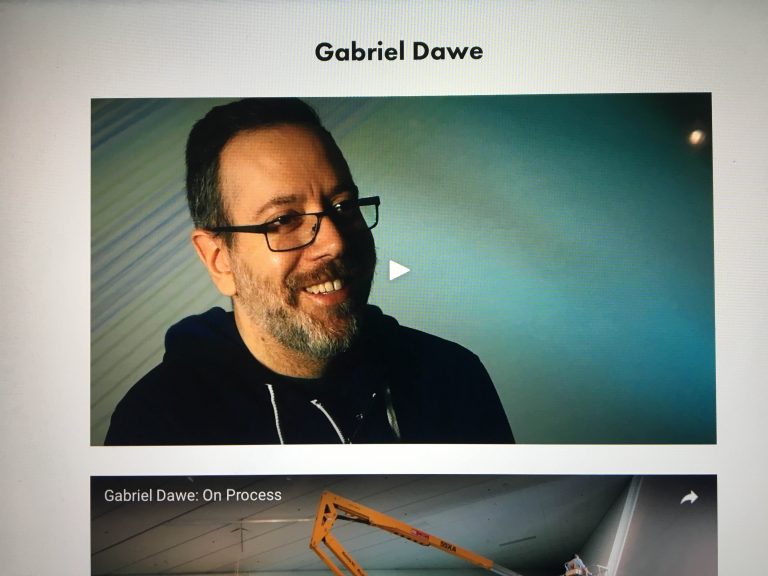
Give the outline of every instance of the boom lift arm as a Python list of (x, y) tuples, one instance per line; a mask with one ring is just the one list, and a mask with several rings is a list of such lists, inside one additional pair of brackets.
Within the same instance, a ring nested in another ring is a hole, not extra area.
[(491, 560), (454, 544), (450, 543), (382, 513), (325, 490), (321, 497), (309, 546), (323, 561), (336, 576), (346, 576), (320, 545), (325, 545), (353, 576), (368, 576), (362, 568), (330, 532), (336, 519), (342, 519), (361, 523), (381, 529), (421, 545), (429, 546), (453, 555), (482, 568), (503, 576), (522, 576), (517, 573), (496, 564)]

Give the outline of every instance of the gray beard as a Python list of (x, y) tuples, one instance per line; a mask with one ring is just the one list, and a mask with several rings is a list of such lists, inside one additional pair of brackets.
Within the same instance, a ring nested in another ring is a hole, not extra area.
[(331, 311), (333, 318), (343, 322), (328, 326), (298, 308), (298, 288), (289, 286), (281, 288), (267, 281), (256, 278), (251, 272), (246, 264), (233, 260), (232, 267), (237, 293), (233, 300), (241, 306), (250, 321), (262, 327), (283, 346), (311, 358), (319, 360), (328, 360), (349, 349), (359, 332), (359, 323), (354, 304), (347, 302), (335, 306)]

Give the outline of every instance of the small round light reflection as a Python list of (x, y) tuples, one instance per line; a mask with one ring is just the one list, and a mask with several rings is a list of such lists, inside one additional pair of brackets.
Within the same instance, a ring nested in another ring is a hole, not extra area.
[(689, 143), (693, 146), (701, 146), (706, 140), (706, 132), (699, 129), (691, 131), (688, 138)]

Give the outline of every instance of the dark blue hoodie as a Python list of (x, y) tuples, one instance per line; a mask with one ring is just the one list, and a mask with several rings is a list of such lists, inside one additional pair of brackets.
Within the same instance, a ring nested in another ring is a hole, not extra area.
[(514, 443), (510, 427), (491, 380), (477, 356), (457, 344), (400, 325), (375, 307), (368, 305), (359, 340), (350, 350), (335, 359), (321, 380), (296, 379), (278, 375), (260, 364), (246, 347), (237, 330), (233, 314), (216, 307), (201, 315), (188, 317), (169, 329), (166, 335), (166, 350), (162, 363), (147, 374), (125, 396), (114, 411), (105, 443), (109, 445), (192, 445), (350, 443), (408, 442), (413, 443)]

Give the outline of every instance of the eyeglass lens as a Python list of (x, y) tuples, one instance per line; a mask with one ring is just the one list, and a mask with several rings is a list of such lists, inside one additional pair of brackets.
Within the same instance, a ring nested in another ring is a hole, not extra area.
[[(268, 245), (272, 251), (287, 251), (305, 246), (313, 242), (319, 230), (321, 215), (296, 215), (290, 222), (276, 227), (266, 233)], [(378, 207), (374, 205), (356, 206), (334, 212), (330, 217), (336, 226), (340, 226), (349, 231), (356, 231), (373, 228), (377, 224), (378, 214)]]

